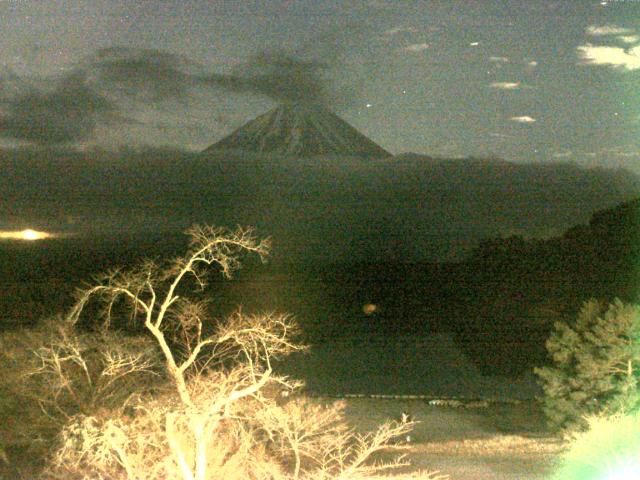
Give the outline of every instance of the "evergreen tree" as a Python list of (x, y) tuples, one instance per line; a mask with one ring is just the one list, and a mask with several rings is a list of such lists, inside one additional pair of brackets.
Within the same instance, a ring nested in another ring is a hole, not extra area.
[(607, 307), (602, 303), (592, 299), (584, 303), (575, 323), (557, 322), (553, 331), (545, 346), (554, 365), (535, 369), (544, 392), (544, 410), (550, 425), (555, 428), (571, 430), (584, 428), (588, 425), (584, 416), (596, 414), (609, 414), (634, 411), (640, 404), (638, 389), (640, 377), (640, 307), (616, 300)]

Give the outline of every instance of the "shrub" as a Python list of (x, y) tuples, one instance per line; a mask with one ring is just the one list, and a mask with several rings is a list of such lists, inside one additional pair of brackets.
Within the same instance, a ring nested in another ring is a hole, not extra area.
[(588, 415), (634, 411), (640, 403), (638, 391), (638, 381), (640, 374), (640, 307), (616, 300), (607, 307), (593, 299), (584, 304), (574, 324), (558, 322), (545, 346), (554, 365), (535, 369), (544, 392), (544, 410), (552, 427), (568, 430), (583, 429), (588, 425), (584, 417)]
[[(346, 425), (340, 404), (323, 406), (292, 393), (300, 388), (299, 382), (275, 374), (272, 361), (304, 347), (295, 342), (296, 325), (289, 316), (273, 314), (246, 315), (239, 311), (223, 321), (216, 322), (209, 318), (206, 302), (190, 297), (189, 280), (197, 286), (204, 286), (206, 267), (217, 266), (226, 277), (239, 267), (239, 257), (242, 252), (267, 253), (268, 244), (257, 240), (248, 229), (232, 231), (197, 226), (189, 232), (193, 241), (186, 255), (164, 265), (148, 261), (129, 271), (119, 270), (107, 273), (98, 284), (79, 292), (77, 303), (67, 318), (68, 325), (78, 325), (87, 304), (96, 297), (104, 305), (103, 325), (106, 330), (111, 325), (114, 308), (124, 299), (130, 308), (129, 319), (142, 324), (157, 348), (167, 386), (152, 391), (140, 384), (140, 395), (126, 397), (124, 404), (108, 406), (102, 413), (84, 409), (72, 416), (60, 435), (58, 447), (52, 457), (48, 475), (59, 478), (212, 479), (345, 479), (366, 478), (384, 470), (407, 465), (402, 456), (372, 463), (372, 456), (388, 448), (391, 440), (405, 434), (412, 424), (385, 424), (369, 435), (358, 434)], [(56, 368), (46, 368), (51, 388), (58, 388), (60, 381), (68, 395), (74, 396), (75, 384), (67, 381)], [(143, 358), (128, 358), (125, 371), (133, 373), (150, 369)], [(83, 375), (85, 361), (84, 350), (78, 347), (77, 362)], [(38, 354), (48, 362), (55, 352), (49, 349)], [(424, 472), (423, 478), (445, 478)]]

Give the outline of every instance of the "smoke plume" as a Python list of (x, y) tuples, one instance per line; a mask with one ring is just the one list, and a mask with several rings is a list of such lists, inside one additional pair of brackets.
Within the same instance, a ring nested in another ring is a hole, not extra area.
[(235, 92), (260, 94), (268, 97), (278, 102), (301, 102), (321, 104), (327, 106), (336, 102), (341, 95), (333, 88), (327, 77), (330, 69), (327, 63), (316, 60), (305, 60), (286, 53), (282, 51), (260, 52), (245, 63), (235, 68), (231, 74), (212, 74), (202, 79), (207, 83)]

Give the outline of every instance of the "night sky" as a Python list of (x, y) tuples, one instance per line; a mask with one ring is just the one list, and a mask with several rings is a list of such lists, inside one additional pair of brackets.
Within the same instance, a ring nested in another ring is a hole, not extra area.
[(149, 1), (0, 1), (0, 136), (4, 146), (31, 145), (72, 147), (138, 145), (170, 145), (199, 151), (288, 96), (312, 94), (391, 153), (415, 152), (438, 156), (497, 156), (517, 162), (570, 161), (585, 165), (624, 166), (640, 173), (640, 2), (632, 0), (530, 1), (328, 1)]

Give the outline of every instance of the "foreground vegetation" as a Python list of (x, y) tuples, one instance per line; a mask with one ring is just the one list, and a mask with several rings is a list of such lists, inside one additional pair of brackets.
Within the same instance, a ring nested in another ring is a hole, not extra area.
[[(195, 229), (187, 255), (169, 263), (145, 262), (130, 270), (112, 270), (82, 291), (69, 315), (38, 322), (48, 294), (26, 295), (28, 302), (11, 302), (34, 328), (5, 331), (0, 338), (3, 420), (0, 424), (0, 476), (30, 478), (118, 477), (151, 478), (167, 475), (193, 479), (239, 470), (248, 478), (323, 478), (375, 475), (372, 459), (385, 460), (388, 466), (401, 467), (406, 460), (382, 454), (409, 426), (391, 423), (372, 434), (352, 430), (345, 417), (344, 404), (326, 404), (305, 398), (298, 382), (275, 373), (278, 360), (303, 348), (294, 323), (287, 315), (234, 312), (217, 322), (211, 320), (213, 308), (206, 301), (221, 284), (205, 285), (206, 269), (215, 269), (227, 277), (237, 269), (242, 252), (266, 253), (267, 244), (257, 241), (250, 232)], [(607, 281), (628, 266), (628, 253), (637, 224), (619, 218), (634, 218), (632, 212), (620, 217), (609, 213), (599, 215), (585, 231), (571, 231), (557, 241), (525, 242), (513, 237), (485, 245), (465, 264), (436, 269), (438, 274), (461, 282), (475, 268), (510, 285), (524, 284), (536, 291), (517, 304), (536, 316), (516, 315), (509, 304), (482, 304), (492, 299), (481, 287), (471, 296), (453, 289), (447, 281), (427, 296), (446, 304), (451, 316), (472, 319), (462, 330), (461, 340), (477, 331), (478, 324), (498, 312), (496, 332), (502, 328), (512, 341), (529, 336), (535, 319), (538, 337), (560, 319), (547, 344), (555, 359), (542, 369), (546, 409), (553, 426), (589, 428), (572, 439), (577, 446), (598, 426), (622, 418), (632, 426), (637, 398), (637, 310), (629, 303), (608, 302), (620, 285)], [(558, 282), (532, 282), (536, 274), (523, 260), (547, 257), (555, 272), (567, 272), (563, 266), (576, 256), (578, 243), (591, 252), (580, 261), (583, 266), (565, 275), (581, 275), (603, 302), (588, 302), (579, 313), (574, 305), (588, 292), (579, 285), (555, 299), (546, 292)], [(359, 286), (381, 297), (374, 323), (384, 331), (395, 328), (392, 318), (403, 318), (401, 307), (415, 312), (419, 274), (406, 285), (388, 281), (394, 292)], [(486, 440), (456, 439), (413, 450), (435, 453), (499, 451), (514, 443), (526, 450), (538, 448), (538, 441), (516, 436)], [(465, 316), (457, 306), (464, 299), (477, 316)], [(629, 281), (622, 298), (629, 302), (637, 286)], [(229, 239), (200, 251), (211, 236)], [(385, 280), (405, 275), (381, 266)], [(592, 271), (603, 271), (598, 282), (584, 272), (587, 264)], [(342, 295), (355, 297), (359, 306), (361, 291), (345, 289)], [(328, 436), (304, 422), (314, 417)], [(483, 279), (474, 278), (466, 288), (475, 289)], [(427, 327), (408, 324), (405, 333)], [(493, 359), (478, 343), (478, 355)], [(623, 210), (638, 207), (638, 201), (619, 207)], [(337, 437), (341, 457), (327, 445), (335, 445)], [(497, 341), (495, 348), (506, 350), (509, 344)], [(228, 449), (214, 449), (221, 441)], [(596, 256), (606, 249), (607, 259)], [(597, 414), (584, 421), (583, 414)], [(17, 468), (17, 460), (29, 460)], [(507, 358), (513, 363), (513, 348)]]
[[(190, 292), (204, 285), (208, 267), (215, 267), (227, 277), (240, 266), (240, 255), (249, 251), (261, 256), (267, 255), (268, 243), (257, 240), (249, 230), (230, 231), (196, 227), (190, 231), (191, 245), (186, 255), (166, 264), (147, 261), (132, 269), (111, 271), (80, 293), (69, 315), (31, 337), (30, 341), (44, 341), (36, 348), (13, 351), (13, 386), (16, 392), (41, 408), (45, 421), (33, 421), (21, 434), (33, 444), (40, 437), (40, 453), (46, 460), (38, 475), (44, 478), (118, 478), (145, 479), (176, 478), (199, 480), (214, 478), (297, 479), (365, 478), (407, 465), (402, 455), (375, 459), (383, 450), (401, 448), (393, 444), (412, 428), (411, 422), (386, 423), (369, 433), (356, 432), (344, 422), (342, 403), (321, 406), (298, 394), (300, 383), (275, 373), (272, 362), (303, 347), (295, 342), (296, 327), (290, 317), (276, 314), (246, 315), (240, 311), (219, 323), (209, 319), (206, 300), (192, 298)], [(445, 478), (424, 472), (421, 478)], [(96, 299), (101, 308), (87, 312), (93, 305)], [(21, 417), (18, 422), (37, 420)], [(130, 334), (144, 332), (144, 336)]]
[(545, 411), (551, 428), (577, 431), (585, 428), (590, 424), (587, 419), (595, 415), (611, 415), (636, 411), (640, 403), (639, 381), (640, 377), (640, 307), (617, 300), (607, 306), (593, 299), (584, 304), (576, 320), (572, 322), (557, 322), (555, 330), (547, 341), (547, 346), (553, 365), (536, 369), (544, 392)]

